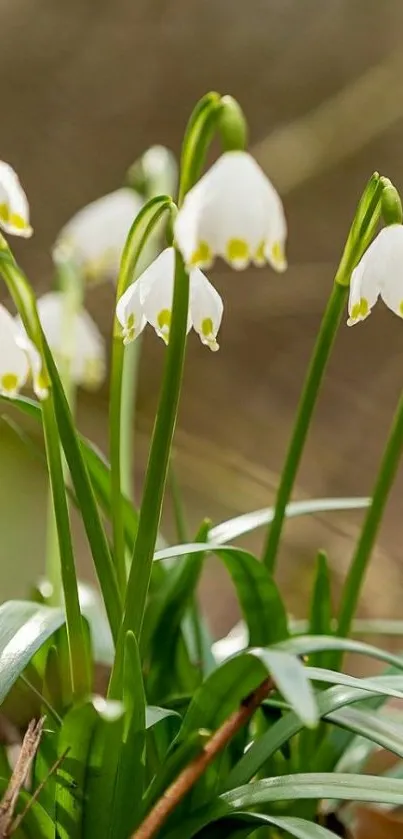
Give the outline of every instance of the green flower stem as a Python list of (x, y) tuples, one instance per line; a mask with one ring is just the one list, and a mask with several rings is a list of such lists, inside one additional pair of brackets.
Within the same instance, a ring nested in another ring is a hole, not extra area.
[[(110, 386), (110, 452), (111, 474), (111, 486), (113, 503), (112, 509), (113, 551), (118, 585), (121, 595), (125, 595), (126, 583), (125, 539), (124, 530), (124, 511), (122, 501), (122, 475), (124, 471), (128, 482), (128, 471), (123, 468), (124, 447), (126, 441), (128, 449), (130, 444), (128, 438), (123, 439), (123, 374), (125, 359), (125, 348), (121, 337), (114, 330), (111, 359)], [(132, 390), (127, 398), (131, 398)]]
[[(131, 372), (124, 373), (126, 351), (122, 341), (120, 326), (115, 317), (111, 358), (110, 376), (109, 423), (109, 450), (111, 470), (111, 486), (113, 501), (112, 510), (113, 556), (120, 593), (124, 596), (126, 588), (126, 566), (122, 480), (126, 487), (131, 483), (132, 473), (130, 456), (133, 430), (134, 394), (131, 382), (128, 392), (124, 394), (124, 386)], [(128, 236), (122, 256), (116, 296), (117, 302), (139, 273), (139, 263), (145, 252), (150, 236), (164, 213), (172, 210), (172, 199), (166, 196), (161, 196), (153, 199), (144, 206), (134, 221)]]
[(80, 609), (77, 581), (66, 493), (65, 488), (59, 437), (52, 396), (42, 402), (42, 414), (46, 451), (54, 509), (54, 517), (58, 540), (58, 548), (57, 555), (60, 560), (61, 577), (63, 589), (72, 684), (73, 691), (76, 696), (86, 695), (90, 689), (89, 670), (87, 658), (87, 648), (85, 639), (83, 622)]
[[(77, 390), (71, 374), (71, 360), (76, 349), (74, 345), (75, 339), (74, 322), (83, 300), (83, 284), (81, 275), (68, 263), (63, 263), (58, 266), (58, 276), (59, 288), (63, 295), (63, 310), (61, 328), (61, 345), (59, 371), (64, 390), (73, 419), (75, 415)], [(52, 493), (49, 489), (46, 537), (46, 572), (47, 578), (51, 584), (51, 594), (49, 600), (50, 605), (59, 606), (62, 601), (62, 589), (60, 555), (58, 549), (58, 536), (53, 503)], [(62, 454), (62, 466), (65, 483), (69, 480), (68, 475), (68, 469), (65, 459)]]
[(335, 282), (333, 287), (323, 318), (305, 381), (298, 408), (294, 427), (279, 485), (275, 506), (274, 518), (270, 525), (263, 555), (263, 561), (270, 572), (274, 572), (278, 549), (285, 517), (286, 508), (291, 496), (292, 491), (307, 435), (323, 377), (330, 355), (345, 305), (349, 290), (347, 286)]
[(159, 524), (180, 395), (186, 344), (186, 331), (189, 296), (189, 279), (180, 253), (176, 251), (175, 276), (171, 326), (161, 393), (150, 449), (136, 539), (128, 581), (122, 626), (118, 642), (114, 666), (112, 673), (109, 694), (113, 696), (118, 693), (123, 659), (124, 641), (127, 631), (132, 631), (139, 638), (142, 626)]
[(62, 582), (63, 588), (72, 685), (74, 693), (78, 696), (88, 692), (90, 684), (86, 642), (80, 608), (66, 493), (62, 465), (58, 426), (52, 389), (50, 385), (45, 357), (45, 343), (38, 316), (34, 294), (27, 280), (17, 264), (5, 240), (0, 236), (0, 270), (17, 307), (27, 333), (39, 351), (43, 362), (42, 377), (43, 383), (49, 384), (49, 394), (42, 404), (42, 415), (47, 459), (58, 535)]
[[(134, 447), (133, 442), (135, 419), (139, 364), (141, 351), (141, 336), (125, 348), (122, 379), (121, 433), (120, 455), (121, 459), (121, 492), (129, 499), (133, 498)], [(126, 578), (123, 583), (126, 584)]]
[[(403, 393), (397, 407), (384, 452), (373, 492), (371, 505), (368, 509), (364, 523), (348, 574), (342, 591), (337, 633), (341, 637), (348, 636), (360, 594), (361, 587), (376, 539), (378, 531), (399, 464), (403, 449)], [(337, 667), (342, 657), (338, 655)]]

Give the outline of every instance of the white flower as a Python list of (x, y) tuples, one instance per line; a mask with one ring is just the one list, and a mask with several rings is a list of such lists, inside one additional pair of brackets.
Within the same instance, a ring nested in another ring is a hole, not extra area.
[(116, 277), (118, 273), (121, 255), (130, 228), (143, 204), (142, 200), (136, 192), (129, 188), (122, 188), (91, 203), (76, 213), (61, 230), (53, 250), (53, 256), (56, 262), (68, 261), (76, 265), (88, 281), (93, 282)]
[[(126, 291), (117, 303), (116, 316), (122, 327), (124, 343), (128, 343), (136, 338), (143, 329), (147, 322), (151, 324), (159, 336), (168, 344), (170, 328), (174, 281), (175, 251), (172, 247), (164, 250)], [(216, 338), (222, 320), (223, 305), (220, 295), (199, 269), (195, 268), (190, 271), (190, 294), (187, 331), (193, 327), (204, 344), (214, 351), (218, 349)]]
[(7, 233), (27, 238), (31, 236), (33, 231), (29, 221), (29, 208), (27, 198), (17, 175), (11, 166), (0, 160), (0, 227)]
[(268, 262), (279, 272), (286, 269), (285, 246), (287, 227), (282, 202), (275, 188), (251, 155), (243, 151), (231, 151), (223, 154), (211, 168), (187, 194), (177, 216), (174, 229), (176, 242), (188, 267), (208, 268), (213, 263), (215, 256), (220, 256), (236, 269), (245, 269), (250, 262), (260, 266)]
[(41, 379), (42, 365), (40, 355), (33, 344), (17, 324), (15, 320), (4, 306), (0, 304), (0, 394), (10, 397), (15, 397), (27, 382), (31, 375), (33, 379), (34, 390), (40, 399), (46, 398), (48, 390), (42, 386)]
[[(67, 366), (70, 375), (75, 384), (83, 386), (89, 389), (94, 389), (102, 384), (106, 371), (105, 347), (103, 337), (88, 312), (83, 307), (74, 316), (73, 323), (67, 335), (64, 309), (65, 303), (63, 292), (54, 291), (44, 294), (37, 302), (38, 313), (44, 333), (57, 365), (63, 371), (63, 365)], [(19, 317), (16, 322), (20, 324)]]
[(347, 322), (349, 326), (366, 319), (369, 315), (379, 296), (392, 311), (399, 316), (403, 318), (403, 224), (393, 224), (381, 230), (377, 237), (371, 244), (357, 266), (352, 273), (348, 308), (349, 318)]

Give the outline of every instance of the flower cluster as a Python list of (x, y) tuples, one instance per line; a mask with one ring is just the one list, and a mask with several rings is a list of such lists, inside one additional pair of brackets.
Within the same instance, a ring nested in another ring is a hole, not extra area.
[[(174, 222), (174, 246), (166, 248), (132, 284), (118, 300), (116, 314), (125, 344), (135, 340), (148, 322), (167, 344), (169, 340), (175, 269), (175, 247), (181, 252), (189, 278), (190, 287), (187, 332), (193, 327), (202, 343), (214, 351), (218, 349), (217, 337), (223, 314), (223, 301), (203, 272), (212, 266), (216, 257), (221, 257), (234, 269), (241, 270), (252, 264), (259, 266), (269, 263), (278, 273), (286, 269), (285, 247), (287, 228), (282, 202), (273, 185), (250, 154), (243, 151), (231, 151), (223, 154), (187, 193)], [(96, 280), (117, 275), (122, 252), (130, 228), (143, 203), (143, 198), (131, 188), (125, 187), (101, 198), (80, 210), (61, 230), (53, 250), (55, 262), (66, 261), (86, 279)], [(369, 247), (351, 275), (348, 324), (352, 325), (367, 318), (379, 296), (393, 312), (403, 318), (403, 225), (392, 224), (382, 230)], [(38, 313), (45, 335), (59, 365), (68, 364), (72, 380), (79, 385), (96, 388), (105, 376), (105, 350), (103, 338), (86, 310), (82, 308), (76, 312), (67, 344), (70, 349), (66, 356), (66, 346), (63, 340), (63, 298), (60, 292), (51, 292), (38, 300)], [(37, 393), (43, 396), (44, 392), (39, 383), (40, 359), (37, 351), (25, 333), (21, 323), (0, 307), (2, 357), (0, 365), (0, 392), (15, 395), (31, 376)], [(26, 237), (31, 236), (28, 201), (15, 172), (8, 164), (0, 161), (0, 226), (5, 232)]]
[[(212, 167), (187, 194), (175, 220), (174, 229), (175, 244), (181, 252), (190, 277), (190, 299), (188, 321), (188, 332), (193, 325), (203, 344), (214, 350), (218, 350), (217, 335), (223, 314), (223, 304), (219, 294), (200, 269), (210, 268), (218, 255), (239, 271), (251, 264), (261, 266), (268, 262), (280, 273), (286, 269), (285, 244), (287, 229), (282, 202), (274, 187), (250, 154), (240, 151), (225, 152)], [(174, 278), (174, 250), (168, 247), (124, 294), (117, 304), (116, 316), (121, 325), (125, 344), (135, 339), (148, 321), (158, 334), (167, 344), (169, 338)]]

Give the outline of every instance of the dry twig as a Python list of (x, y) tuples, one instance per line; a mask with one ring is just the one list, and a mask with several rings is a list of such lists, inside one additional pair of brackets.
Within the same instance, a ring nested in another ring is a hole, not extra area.
[(212, 736), (203, 749), (166, 790), (163, 795), (157, 802), (138, 829), (133, 835), (132, 839), (151, 839), (159, 830), (168, 817), (203, 774), (208, 766), (225, 747), (237, 733), (240, 729), (244, 727), (265, 698), (276, 688), (274, 682), (269, 676), (247, 697), (242, 701), (238, 709), (232, 713)]
[(43, 729), (45, 718), (43, 717), (37, 721), (33, 719), (29, 724), (23, 740), (18, 758), (5, 793), (0, 803), (0, 839), (5, 839), (9, 834), (19, 794), (25, 783), (33, 760), (39, 745)]

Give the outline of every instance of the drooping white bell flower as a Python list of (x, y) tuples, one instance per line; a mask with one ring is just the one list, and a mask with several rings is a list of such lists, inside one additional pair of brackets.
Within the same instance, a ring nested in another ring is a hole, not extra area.
[[(168, 343), (169, 339), (174, 284), (175, 250), (171, 247), (164, 250), (126, 291), (117, 303), (116, 315), (122, 329), (124, 343), (128, 343), (138, 336), (147, 322), (154, 328), (158, 336)], [(222, 317), (223, 305), (219, 294), (200, 270), (195, 268), (190, 271), (190, 294), (187, 330), (188, 333), (193, 325), (202, 342), (213, 350), (219, 349), (216, 339)]]
[(286, 270), (285, 245), (287, 226), (282, 202), (275, 188), (251, 155), (243, 151), (231, 151), (223, 154), (187, 194), (177, 216), (174, 228), (175, 239), (188, 267), (209, 268), (217, 255), (221, 256), (235, 269), (242, 270), (252, 263), (260, 266), (268, 262), (279, 272)]
[(31, 236), (33, 231), (29, 221), (29, 207), (27, 198), (16, 173), (10, 165), (0, 160), (0, 226), (5, 232), (18, 236), (27, 238)]
[(48, 392), (41, 382), (42, 363), (39, 353), (34, 345), (16, 322), (13, 317), (4, 306), (0, 304), (0, 393), (11, 398), (15, 397), (32, 376), (34, 390), (40, 399), (46, 398)]
[(37, 307), (40, 321), (46, 338), (55, 360), (60, 370), (67, 366), (71, 378), (74, 383), (90, 390), (95, 389), (101, 385), (104, 380), (106, 372), (106, 361), (105, 342), (97, 326), (87, 311), (82, 307), (74, 316), (67, 336), (64, 307), (65, 303), (63, 292), (53, 291), (43, 295), (37, 302)]
[(400, 317), (403, 317), (403, 224), (392, 224), (382, 230), (371, 244), (352, 273), (348, 308), (349, 316), (347, 323), (351, 326), (368, 317), (379, 296), (390, 309)]
[(108, 279), (115, 279), (118, 274), (121, 254), (131, 226), (143, 204), (141, 197), (131, 188), (122, 188), (96, 200), (77, 212), (60, 231), (53, 250), (54, 262), (68, 262), (76, 266), (88, 282), (97, 282)]

